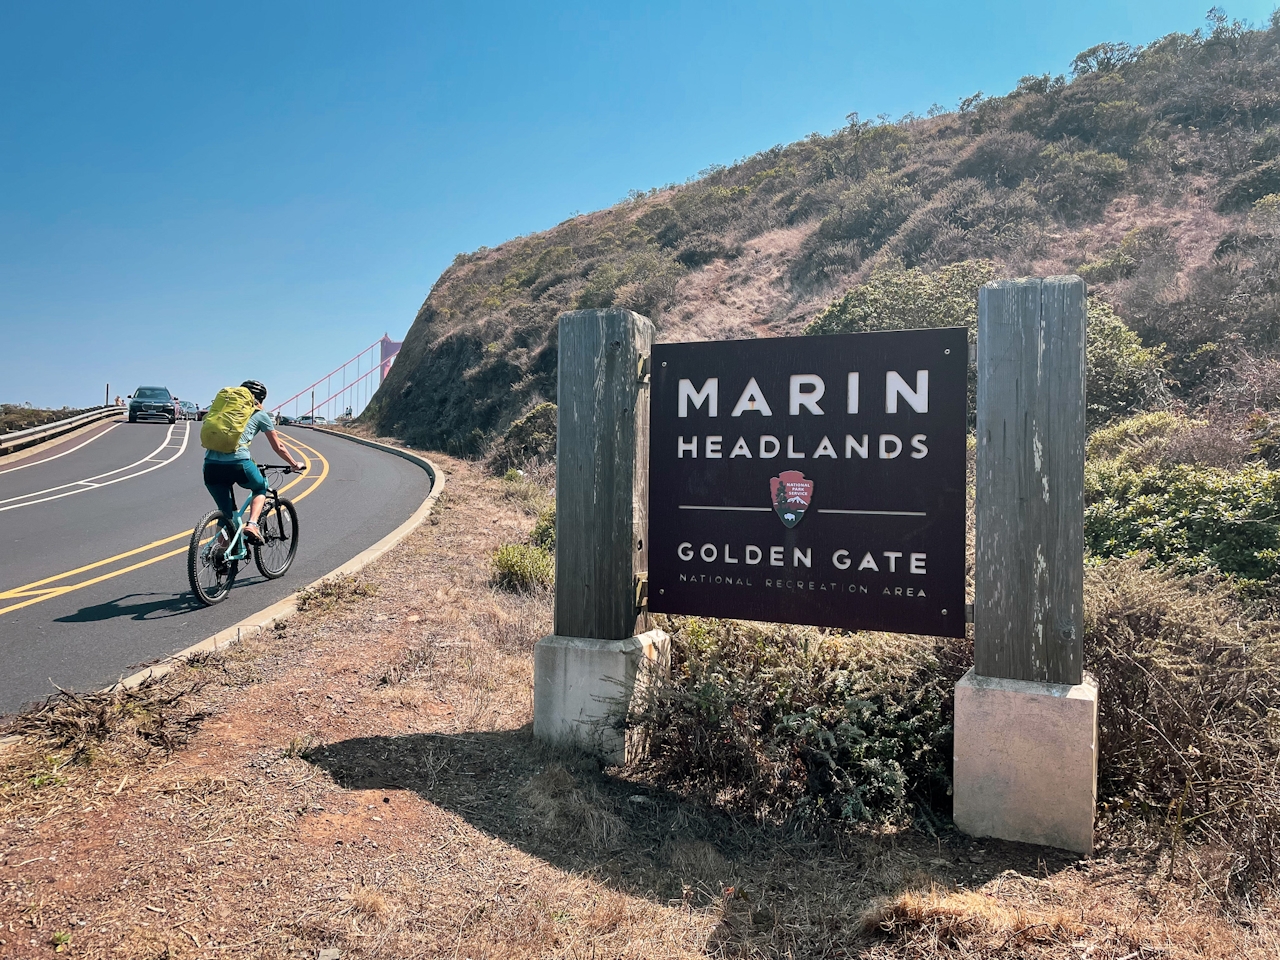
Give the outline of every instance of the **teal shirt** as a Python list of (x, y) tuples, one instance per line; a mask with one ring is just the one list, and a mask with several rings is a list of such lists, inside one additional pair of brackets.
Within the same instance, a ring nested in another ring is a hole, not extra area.
[(236, 450), (232, 453), (225, 453), (207, 449), (205, 457), (205, 462), (232, 462), (251, 459), (249, 447), (254, 437), (260, 432), (272, 432), (276, 429), (274, 422), (269, 414), (260, 410), (254, 413), (249, 420), (242, 434)]

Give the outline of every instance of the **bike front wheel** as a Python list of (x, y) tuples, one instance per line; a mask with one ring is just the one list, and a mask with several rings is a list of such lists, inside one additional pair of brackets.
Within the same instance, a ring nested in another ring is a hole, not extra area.
[(193, 531), (188, 550), (188, 572), (190, 585), (197, 598), (206, 606), (211, 606), (226, 598), (238, 573), (238, 561), (226, 559), (226, 548), (233, 530), (221, 511), (214, 510), (204, 516)]
[(258, 521), (263, 543), (254, 547), (255, 563), (263, 576), (269, 579), (279, 578), (289, 569), (297, 552), (298, 540), (298, 523), (296, 509), (293, 503), (286, 498), (279, 498), (269, 504)]

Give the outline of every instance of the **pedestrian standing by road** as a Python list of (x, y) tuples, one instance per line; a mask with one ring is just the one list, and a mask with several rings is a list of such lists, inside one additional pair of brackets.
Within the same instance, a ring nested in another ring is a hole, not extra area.
[(258, 523), (269, 486), (250, 454), (249, 445), (258, 433), (264, 433), (273, 450), (296, 472), (303, 468), (285, 448), (276, 433), (274, 421), (263, 408), (268, 389), (256, 380), (247, 380), (238, 388), (225, 388), (219, 392), (203, 422), (200, 441), (206, 448), (203, 470), (204, 484), (223, 515), (230, 521), (236, 515), (235, 486), (245, 487), (252, 495), (248, 520), (244, 529), (245, 539), (254, 544), (263, 543)]

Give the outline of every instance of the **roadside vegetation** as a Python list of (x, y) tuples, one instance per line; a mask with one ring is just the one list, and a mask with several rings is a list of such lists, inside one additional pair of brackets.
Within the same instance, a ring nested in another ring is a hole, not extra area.
[(27, 429), (70, 418), (88, 411), (85, 409), (64, 407), (60, 409), (33, 408), (27, 405), (9, 404), (0, 404), (0, 434)]

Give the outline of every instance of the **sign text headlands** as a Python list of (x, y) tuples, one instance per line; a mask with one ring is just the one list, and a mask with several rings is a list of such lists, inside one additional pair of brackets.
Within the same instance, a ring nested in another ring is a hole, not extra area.
[(739, 341), (654, 345), (652, 356), (650, 479), (649, 606), (656, 611), (961, 637), (965, 631), (965, 479), (967, 335), (963, 328)]

